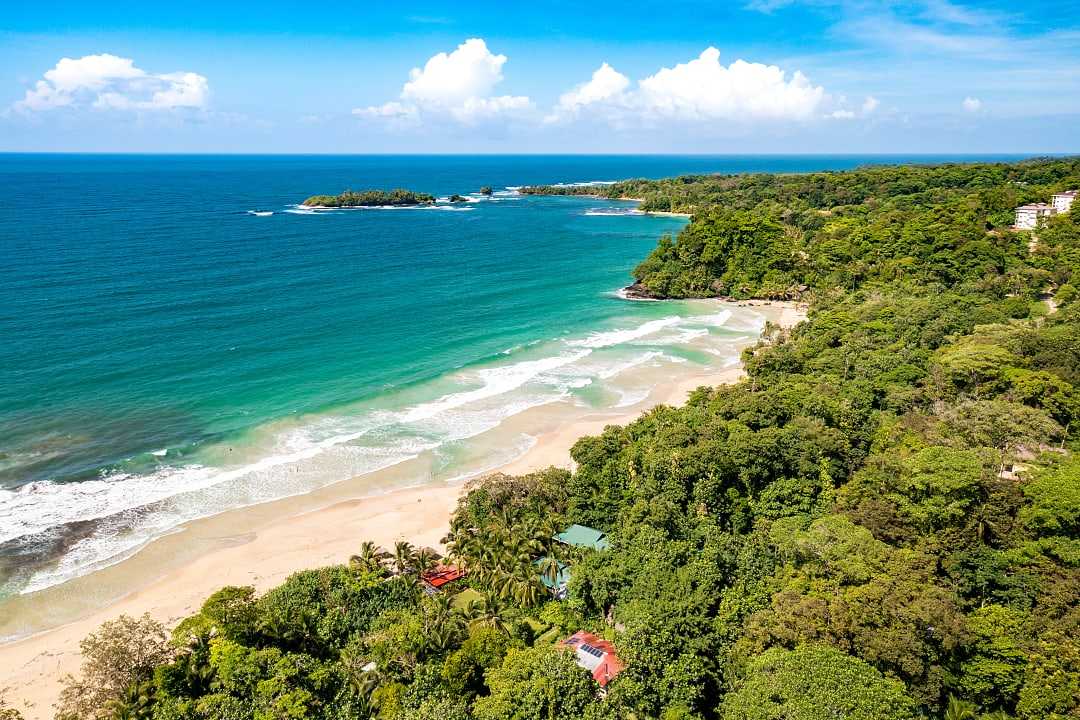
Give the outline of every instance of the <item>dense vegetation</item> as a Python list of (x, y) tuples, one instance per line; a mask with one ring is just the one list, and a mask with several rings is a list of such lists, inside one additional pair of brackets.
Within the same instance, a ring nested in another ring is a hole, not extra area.
[(604, 184), (570, 184), (525, 186), (518, 189), (519, 194), (526, 195), (582, 196), (587, 197), (601, 197), (611, 199), (618, 199), (624, 196), (616, 190), (626, 183)]
[(1047, 201), (1052, 192), (1079, 184), (1080, 163), (1072, 160), (1010, 164), (878, 167), (849, 172), (829, 172), (795, 175), (714, 176), (657, 181), (630, 181), (611, 188), (611, 192), (643, 198), (643, 210), (676, 210), (694, 214), (694, 220), (675, 240), (667, 239), (633, 272), (641, 287), (659, 296), (797, 297), (811, 288), (856, 288), (871, 281), (955, 285), (1003, 272), (1022, 258), (1027, 248), (1009, 232), (1016, 206), (1033, 201)]
[[(284, 718), (491, 719), (913, 720), (917, 718), (1055, 720), (1080, 717), (1080, 475), (1075, 426), (1080, 410), (1080, 307), (1074, 288), (1080, 265), (1080, 206), (1031, 235), (1006, 229), (1011, 205), (1080, 183), (1080, 161), (1065, 160), (1003, 165), (880, 168), (799, 176), (676, 179), (641, 186), (655, 200), (676, 189), (697, 215), (676, 241), (664, 239), (638, 276), (658, 290), (683, 296), (719, 280), (729, 293), (770, 294), (795, 282), (810, 287), (811, 318), (790, 332), (769, 326), (761, 343), (743, 356), (749, 377), (738, 385), (698, 390), (683, 408), (658, 407), (627, 427), (611, 427), (574, 445), (575, 471), (485, 478), (463, 498), (453, 518), (447, 550), (470, 571), (468, 591), (426, 598), (417, 592), (416, 571), (434, 561), (400, 544), (389, 558), (365, 544), (350, 565), (303, 572), (258, 599), (249, 588), (225, 588), (175, 630), (153, 663), (132, 662), (123, 642), (112, 643), (124, 677), (97, 669), (103, 637), (88, 639), (88, 672), (70, 684), (64, 707), (78, 717), (231, 720)], [(593, 680), (552, 642), (582, 627), (613, 640), (627, 666), (601, 697)], [(612, 542), (606, 551), (571, 549), (551, 541), (553, 531), (571, 522), (602, 528)], [(557, 572), (559, 561), (571, 566), (568, 599), (553, 600), (537, 579)]]
[(304, 200), (303, 205), (311, 207), (365, 207), (388, 206), (405, 206), (430, 204), (435, 202), (435, 197), (429, 194), (400, 189), (390, 191), (376, 190), (355, 191), (347, 190), (338, 195), (315, 195)]

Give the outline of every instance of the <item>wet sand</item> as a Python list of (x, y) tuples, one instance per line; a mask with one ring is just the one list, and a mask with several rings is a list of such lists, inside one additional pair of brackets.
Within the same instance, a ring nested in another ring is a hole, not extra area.
[[(51, 718), (63, 674), (79, 670), (78, 642), (103, 622), (119, 616), (149, 614), (170, 626), (196, 611), (207, 596), (224, 585), (252, 585), (260, 592), (279, 584), (290, 574), (301, 569), (346, 562), (365, 539), (387, 547), (404, 538), (416, 545), (439, 547), (465, 482), (428, 484), (376, 494), (381, 488), (397, 488), (406, 469), (401, 467), (336, 484), (299, 496), (230, 511), (186, 524), (180, 531), (153, 541), (128, 560), (45, 591), (23, 596), (0, 607), (0, 636), (35, 633), (0, 646), (0, 693), (29, 720)], [(536, 408), (507, 420), (508, 430), (529, 433), (536, 441), (521, 457), (490, 470), (519, 474), (552, 466), (573, 468), (569, 450), (581, 436), (597, 434), (610, 424), (625, 424), (658, 404), (679, 405), (697, 387), (736, 382), (744, 372), (737, 365), (704, 373), (690, 367), (655, 386), (644, 400), (622, 409), (567, 417), (569, 411), (556, 407)], [(756, 310), (777, 324), (790, 328), (805, 317), (804, 310), (792, 303), (753, 303)]]

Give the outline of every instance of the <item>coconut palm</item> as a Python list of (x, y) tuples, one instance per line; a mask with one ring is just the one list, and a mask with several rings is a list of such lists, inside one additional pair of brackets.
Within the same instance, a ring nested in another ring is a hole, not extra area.
[(501, 600), (505, 601), (509, 601), (513, 599), (516, 582), (517, 582), (513, 574), (500, 570), (494, 574), (490, 583), (490, 592)]
[(509, 609), (494, 593), (486, 592), (476, 609), (478, 613), (477, 622), (500, 631), (508, 635), (510, 634)]
[(442, 653), (447, 651), (457, 644), (460, 636), (460, 630), (449, 625), (438, 625), (429, 629), (425, 638), (425, 647), (438, 653)]
[(559, 590), (559, 580), (564, 566), (554, 554), (549, 554), (540, 559), (538, 570), (541, 576), (549, 580), (551, 592), (556, 595)]
[(378, 569), (389, 554), (376, 546), (374, 542), (370, 541), (366, 541), (361, 544), (359, 553), (351, 556), (349, 562), (350, 567), (356, 570), (370, 572)]
[(535, 576), (530, 573), (528, 577), (516, 581), (514, 587), (514, 600), (520, 605), (526, 607), (532, 607), (538, 604), (543, 593), (542, 587), (536, 579)]
[(410, 572), (415, 568), (416, 560), (416, 555), (414, 547), (411, 543), (402, 540), (395, 543), (393, 554), (391, 559), (395, 572), (400, 575)]
[(468, 559), (476, 556), (477, 545), (474, 532), (466, 530), (456, 532), (452, 532), (445, 538), (444, 543), (447, 550), (448, 557), (456, 564), (460, 566), (469, 565)]
[(433, 617), (441, 619), (448, 617), (454, 612), (453, 597), (446, 593), (440, 593), (431, 597), (429, 604), (430, 612)]
[(976, 720), (977, 716), (977, 706), (973, 703), (962, 700), (950, 694), (944, 716), (944, 720)]
[(470, 623), (479, 621), (484, 616), (484, 604), (482, 599), (470, 599), (463, 607), (460, 612), (466, 621)]
[(136, 682), (126, 690), (121, 698), (116, 699), (111, 702), (112, 718), (116, 720), (149, 720), (153, 714), (153, 707), (155, 703), (156, 687), (152, 681)]
[(439, 559), (438, 554), (432, 549), (428, 547), (423, 547), (415, 555), (415, 562), (418, 569), (422, 572), (430, 569), (434, 567)]

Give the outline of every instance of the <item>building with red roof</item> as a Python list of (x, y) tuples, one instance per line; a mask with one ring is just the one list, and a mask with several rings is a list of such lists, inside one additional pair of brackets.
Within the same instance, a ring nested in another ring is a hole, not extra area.
[(438, 565), (430, 570), (426, 570), (421, 573), (421, 578), (426, 585), (434, 591), (439, 591), (444, 586), (449, 583), (459, 579), (466, 574), (464, 569), (452, 566)]
[(607, 684), (626, 667), (617, 655), (616, 650), (613, 644), (590, 633), (583, 631), (579, 631), (570, 637), (562, 641), (562, 646), (575, 650), (577, 664), (590, 671), (593, 677), (602, 688), (606, 688)]

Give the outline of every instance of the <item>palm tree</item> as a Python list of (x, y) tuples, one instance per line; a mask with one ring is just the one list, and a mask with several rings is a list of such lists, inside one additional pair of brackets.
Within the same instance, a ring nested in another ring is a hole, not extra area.
[(408, 541), (396, 541), (392, 558), (392, 562), (396, 573), (401, 575), (414, 569), (416, 557), (414, 548)]
[(509, 610), (496, 595), (490, 592), (486, 592), (477, 609), (479, 613), (477, 621), (487, 626), (498, 630), (508, 635), (510, 634), (509, 615)]
[(384, 679), (383, 673), (376, 667), (372, 667), (373, 663), (364, 663), (361, 657), (345, 658), (343, 652), (343, 664), (345, 668), (349, 686), (359, 701), (361, 713), (365, 715), (371, 714), (372, 707), (371, 703), (374, 692), (382, 683)]
[(480, 620), (484, 613), (484, 604), (482, 599), (470, 599), (460, 611), (466, 621), (472, 623)]
[(370, 541), (366, 541), (361, 544), (359, 553), (351, 556), (349, 561), (350, 567), (356, 570), (360, 570), (369, 572), (379, 568), (384, 560), (388, 557), (388, 553), (376, 546), (374, 542)]
[(447, 625), (439, 625), (428, 630), (425, 641), (427, 647), (439, 653), (449, 650), (455, 643), (458, 638), (458, 634), (455, 629)]
[(493, 574), (490, 584), (491, 588), (490, 592), (501, 600), (512, 600), (514, 593), (515, 579), (513, 575), (502, 570), (500, 570)]
[(529, 541), (519, 536), (512, 536), (504, 543), (498, 556), (498, 566), (506, 573), (514, 572), (517, 568), (531, 564), (534, 549)]
[(439, 593), (431, 597), (429, 604), (432, 617), (441, 620), (447, 618), (454, 612), (453, 597), (446, 593)]
[(976, 720), (977, 716), (977, 706), (973, 703), (960, 699), (950, 694), (947, 707), (942, 720)]
[(121, 698), (111, 701), (111, 719), (116, 720), (149, 720), (153, 714), (153, 707), (155, 703), (156, 687), (154, 683), (149, 681), (135, 683), (127, 689)]
[(421, 598), (423, 594), (423, 588), (418, 574), (410, 573), (406, 573), (392, 578), (396, 582), (401, 583), (406, 590), (408, 594), (414, 601), (418, 602)]
[(550, 590), (552, 594), (558, 594), (559, 590), (559, 580), (564, 566), (554, 554), (549, 554), (540, 559), (539, 566), (539, 574), (550, 581)]
[(527, 607), (532, 607), (538, 604), (542, 595), (541, 587), (533, 575), (526, 579), (516, 582), (514, 589), (514, 600), (520, 605)]
[(435, 551), (427, 546), (419, 550), (415, 555), (415, 561), (418, 568), (421, 572), (433, 568), (437, 563), (439, 557)]
[(448, 557), (456, 564), (460, 566), (468, 564), (468, 559), (475, 556), (476, 545), (475, 540), (475, 535), (470, 531), (464, 531), (452, 532), (445, 538), (444, 543), (447, 550)]

